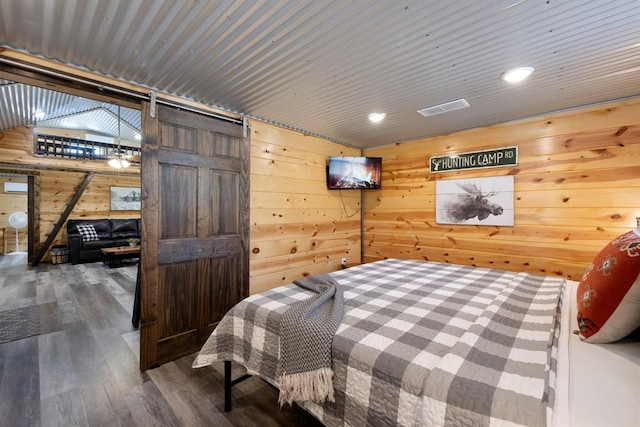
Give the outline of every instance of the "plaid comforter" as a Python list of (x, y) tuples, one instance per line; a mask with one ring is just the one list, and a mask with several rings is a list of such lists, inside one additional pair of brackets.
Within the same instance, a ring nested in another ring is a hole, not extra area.
[[(384, 260), (330, 273), (344, 289), (345, 315), (332, 343), (335, 403), (318, 404), (307, 402), (299, 403), (327, 426), (517, 425), (545, 426), (552, 415), (561, 290), (565, 280), (561, 278), (447, 264), (407, 260)], [(292, 284), (250, 296), (230, 310), (202, 348), (193, 365), (199, 368), (215, 361), (232, 360), (245, 366), (249, 373), (258, 375), (277, 385), (275, 378), (279, 348), (279, 319), (292, 303), (309, 297), (311, 293)]]

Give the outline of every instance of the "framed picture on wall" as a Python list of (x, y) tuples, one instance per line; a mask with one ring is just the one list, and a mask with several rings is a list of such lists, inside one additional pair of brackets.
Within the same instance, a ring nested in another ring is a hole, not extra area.
[(140, 187), (110, 187), (110, 210), (141, 210), (141, 192)]
[(458, 224), (504, 226), (514, 226), (514, 176), (507, 176), (436, 181), (436, 223), (441, 224)]

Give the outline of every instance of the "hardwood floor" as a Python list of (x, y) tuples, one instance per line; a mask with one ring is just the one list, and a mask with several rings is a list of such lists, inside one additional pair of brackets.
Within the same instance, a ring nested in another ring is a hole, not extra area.
[[(139, 333), (131, 324), (133, 297), (137, 269), (135, 265), (109, 268), (101, 263), (27, 266), (24, 255), (0, 255), (0, 311), (38, 305), (41, 311), (41, 334), (0, 344), (0, 425), (5, 426), (290, 426), (321, 426), (316, 419), (299, 408), (286, 406), (280, 411), (277, 402), (277, 391), (259, 379), (252, 378), (234, 387), (234, 409), (229, 413), (223, 412), (223, 366), (199, 369), (191, 369), (194, 354), (143, 373), (139, 371)], [(234, 375), (243, 374), (241, 367), (234, 365)]]

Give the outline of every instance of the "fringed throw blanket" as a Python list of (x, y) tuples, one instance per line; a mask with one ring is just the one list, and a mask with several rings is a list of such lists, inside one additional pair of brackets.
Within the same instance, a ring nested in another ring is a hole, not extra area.
[(342, 288), (327, 274), (320, 274), (293, 282), (298, 286), (313, 291), (316, 295), (292, 305), (282, 316), (280, 326), (281, 352), (278, 368), (278, 379), (280, 391), (279, 400), (280, 405), (294, 401), (306, 401), (323, 402), (327, 400), (334, 402), (333, 373), (331, 362), (331, 348), (333, 337), (342, 320), (344, 312), (344, 304)]

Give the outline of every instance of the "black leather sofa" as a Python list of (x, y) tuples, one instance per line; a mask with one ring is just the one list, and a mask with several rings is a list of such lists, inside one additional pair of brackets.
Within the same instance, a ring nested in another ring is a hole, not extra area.
[[(108, 219), (86, 220), (67, 220), (67, 233), (69, 249), (69, 258), (72, 264), (87, 262), (101, 261), (103, 258), (101, 251), (102, 248), (123, 246), (129, 245), (128, 239), (132, 238), (136, 238), (140, 239), (141, 235), (140, 218), (134, 218), (132, 219)], [(78, 230), (78, 225), (92, 225), (97, 235), (97, 240), (86, 241)]]

